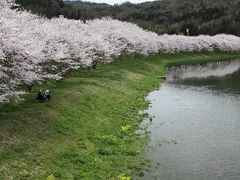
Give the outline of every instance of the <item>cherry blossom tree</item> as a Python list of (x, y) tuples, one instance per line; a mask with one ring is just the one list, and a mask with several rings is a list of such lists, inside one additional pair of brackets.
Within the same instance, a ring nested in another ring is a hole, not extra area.
[(70, 20), (63, 17), (48, 19), (31, 14), (30, 12), (14, 10), (10, 8), (14, 3), (9, 0), (1, 0), (0, 3), (0, 102), (6, 101), (11, 97), (18, 99), (24, 92), (20, 89), (20, 85), (26, 84), (31, 86), (33, 83), (40, 82), (46, 79), (60, 79), (70, 69), (75, 69), (83, 67), (90, 67), (96, 64), (97, 62), (106, 63), (112, 62), (122, 55), (135, 54), (148, 55), (154, 53), (170, 53), (181, 52), (204, 51), (212, 51), (216, 50), (229, 52), (240, 51), (240, 38), (232, 35), (202, 36), (193, 37), (174, 35), (158, 35), (155, 33), (143, 30), (134, 24), (106, 18), (91, 20), (85, 23), (80, 20)]

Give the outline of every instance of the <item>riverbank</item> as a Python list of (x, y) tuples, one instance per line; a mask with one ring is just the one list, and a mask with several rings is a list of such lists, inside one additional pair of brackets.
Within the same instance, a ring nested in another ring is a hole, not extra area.
[[(132, 177), (136, 175), (141, 175), (143, 167), (147, 162), (140, 156), (143, 151), (147, 139), (138, 136), (134, 133), (138, 128), (144, 116), (138, 115), (139, 110), (147, 108), (148, 103), (143, 99), (149, 92), (159, 87), (162, 80), (158, 77), (164, 75), (166, 67), (175, 65), (203, 63), (218, 60), (223, 60), (240, 58), (240, 54), (204, 53), (178, 53), (180, 54), (162, 55), (155, 55), (147, 57), (129, 57), (101, 67), (101, 65), (97, 66), (96, 70), (90, 72), (86, 69), (77, 70), (69, 74), (67, 78), (62, 82), (53, 82), (49, 81), (41, 86), (35, 86), (32, 92), (25, 96), (25, 101), (18, 103), (13, 102), (0, 107), (0, 179), (10, 179), (14, 177), (16, 179), (30, 179), (52, 177), (56, 177), (56, 179), (114, 179), (122, 177)], [(50, 103), (36, 104), (34, 101), (37, 91), (46, 88), (53, 90), (53, 99)]]

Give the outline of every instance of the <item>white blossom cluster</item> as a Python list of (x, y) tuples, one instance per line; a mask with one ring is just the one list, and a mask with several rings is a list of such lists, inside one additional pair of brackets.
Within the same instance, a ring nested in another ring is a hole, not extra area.
[(191, 37), (172, 35), (164, 35), (160, 36), (152, 32), (145, 31), (134, 24), (106, 18), (92, 20), (85, 23), (79, 20), (70, 20), (63, 17), (48, 19), (34, 15), (28, 12), (14, 10), (10, 8), (11, 0), (1, 0), (0, 3), (0, 102), (3, 102), (12, 97), (17, 98), (25, 92), (20, 90), (19, 85), (24, 84), (30, 84), (41, 81), (47, 78), (60, 79), (67, 70), (90, 66), (96, 62), (108, 63), (124, 54), (130, 54), (134, 53), (146, 55), (159, 52), (168, 53), (180, 52), (203, 51), (212, 51), (216, 50), (225, 51), (240, 51), (240, 38), (235, 36), (229, 35), (203, 36)]

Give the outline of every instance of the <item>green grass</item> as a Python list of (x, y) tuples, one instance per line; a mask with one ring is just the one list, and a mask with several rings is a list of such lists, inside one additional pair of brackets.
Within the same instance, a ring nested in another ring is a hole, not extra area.
[[(52, 173), (57, 179), (118, 179), (119, 176), (124, 174), (133, 177), (141, 173), (146, 162), (142, 155), (147, 139), (133, 133), (138, 129), (140, 124), (143, 119), (143, 115), (138, 114), (139, 110), (147, 108), (149, 103), (143, 99), (149, 92), (159, 87), (161, 81), (158, 77), (164, 75), (166, 67), (177, 65), (186, 64), (205, 63), (211, 61), (233, 59), (239, 58), (240, 54), (226, 54), (216, 53), (183, 53), (167, 55), (155, 55), (147, 57), (130, 57), (102, 66), (98, 66), (96, 70), (90, 72), (86, 69), (77, 70), (73, 72), (62, 82), (57, 82), (50, 81), (40, 86), (34, 86), (34, 91), (25, 96), (25, 101), (17, 103), (13, 102), (0, 106), (0, 179), (44, 179)], [(42, 89), (50, 88), (53, 92), (53, 100), (48, 103), (37, 104), (34, 101), (37, 91), (41, 88)]]

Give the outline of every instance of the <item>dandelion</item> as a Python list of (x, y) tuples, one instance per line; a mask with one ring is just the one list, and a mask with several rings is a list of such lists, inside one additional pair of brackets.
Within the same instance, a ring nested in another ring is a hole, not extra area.
[(56, 180), (55, 176), (52, 174), (51, 174), (47, 176), (46, 180)]
[(128, 131), (131, 127), (130, 125), (126, 125), (121, 127), (122, 132), (124, 132)]
[(118, 176), (119, 180), (131, 180), (131, 176), (129, 176), (125, 174), (122, 174)]

